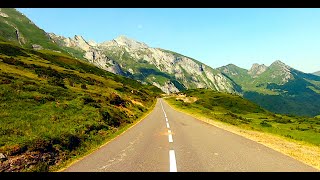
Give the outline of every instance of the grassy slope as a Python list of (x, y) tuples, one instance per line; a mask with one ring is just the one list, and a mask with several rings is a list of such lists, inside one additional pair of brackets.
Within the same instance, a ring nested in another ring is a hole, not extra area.
[(47, 49), (57, 50), (61, 50), (58, 46), (50, 41), (45, 32), (45, 31), (39, 28), (34, 24), (26, 17), (23, 15), (18, 11), (12, 8), (1, 8), (1, 12), (3, 12), (10, 16), (6, 18), (0, 16), (0, 20), (1, 26), (0, 31), (0, 35), (5, 39), (11, 40), (18, 44), (18, 41), (16, 37), (15, 30), (12, 26), (10, 26), (6, 25), (6, 29), (5, 30), (3, 25), (7, 23), (4, 22), (6, 21), (11, 25), (13, 25), (18, 28), (20, 33), (25, 40), (25, 44), (22, 45), (27, 48), (31, 48), (32, 44), (38, 44)]
[[(124, 72), (126, 77), (132, 78), (133, 79), (143, 81), (152, 84), (153, 82), (157, 82), (158, 84), (163, 85), (167, 82), (170, 81), (174, 83), (179, 90), (183, 90), (185, 89), (183, 85), (179, 82), (176, 80), (174, 76), (163, 72), (158, 69), (155, 65), (151, 64), (150, 64), (146, 61), (142, 59), (138, 60), (131, 56), (130, 55), (124, 48), (119, 49), (115, 48), (111, 49), (113, 50), (106, 50), (105, 52), (107, 56), (121, 64), (122, 69)], [(131, 74), (128, 69), (132, 69), (135, 73)], [(142, 53), (140, 54), (144, 53), (146, 52), (140, 52)]]
[(19, 31), (20, 35), (24, 40), (26, 44), (22, 44), (22, 47), (31, 48), (33, 44), (41, 45), (44, 49), (48, 49), (63, 52), (61, 53), (71, 54), (72, 56), (82, 60), (84, 60), (82, 51), (71, 48), (58, 46), (57, 44), (53, 43), (47, 35), (45, 31), (41, 29), (31, 22), (27, 17), (23, 15), (18, 11), (12, 8), (1, 8), (1, 12), (5, 13), (10, 16), (6, 18), (0, 16), (0, 40), (10, 42), (19, 45), (19, 42), (16, 36), (15, 30), (13, 26), (15, 26)]
[[(248, 74), (248, 70), (238, 67), (232, 64), (229, 64), (229, 65), (218, 68), (223, 74), (234, 80), (234, 82), (241, 86), (242, 90), (245, 91), (252, 91), (264, 94), (274, 95), (278, 95), (279, 94), (268, 89), (266, 89), (266, 85), (263, 83), (258, 79), (254, 79)], [(223, 69), (226, 68), (227, 68), (229, 72), (224, 72)]]
[(252, 78), (247, 74), (247, 70), (238, 67), (234, 65), (229, 65), (218, 69), (223, 72), (223, 68), (228, 68), (230, 72), (228, 73), (224, 73), (232, 79), (243, 88), (243, 97), (249, 100), (258, 104), (264, 108), (268, 110), (276, 113), (287, 114), (300, 115), (312, 117), (316, 115), (320, 114), (320, 85), (319, 87), (320, 78), (317, 77), (310, 74), (305, 74), (301, 72), (293, 70), (294, 78), (287, 83), (281, 85), (277, 85), (281, 82), (281, 76), (272, 78), (272, 74), (280, 74), (281, 70), (278, 66), (273, 66), (268, 69), (257, 78)]
[(243, 128), (272, 133), (283, 136), (317, 145), (320, 145), (320, 140), (319, 136), (320, 130), (320, 120), (317, 118), (312, 118), (274, 114), (263, 109), (257, 105), (239, 96), (205, 89), (196, 89), (192, 90), (183, 91), (188, 96), (196, 97), (198, 100), (193, 103), (188, 103), (181, 100), (177, 100), (174, 98), (167, 99), (170, 103), (183, 109), (188, 109), (199, 113), (209, 118), (215, 119)]
[(188, 90), (184, 92), (188, 96), (184, 97), (174, 96), (166, 98), (167, 102), (176, 109), (186, 113), (208, 123), (227, 130), (258, 142), (312, 166), (320, 170), (320, 140), (319, 136), (320, 130), (320, 117), (313, 118), (309, 118), (293, 116), (287, 116), (271, 113), (262, 109), (258, 106), (238, 96), (229, 94), (211, 91), (211, 90), (198, 89), (196, 90)]
[[(162, 92), (154, 86), (143, 85), (130, 79), (107, 72), (89, 64), (55, 53), (34, 51), (25, 49), (6, 43), (0, 43), (0, 122), (0, 152), (9, 155), (10, 159), (18, 158), (22, 159), (23, 164), (16, 164), (16, 170), (12, 165), (13, 171), (50, 171), (56, 169), (61, 163), (78, 156), (97, 146), (124, 128), (129, 126), (144, 115), (153, 106), (156, 96)], [(0, 162), (0, 172), (8, 168), (8, 162)], [(37, 159), (30, 159), (30, 154), (34, 154), (45, 159), (45, 163)], [(20, 167), (26, 165), (25, 169)]]

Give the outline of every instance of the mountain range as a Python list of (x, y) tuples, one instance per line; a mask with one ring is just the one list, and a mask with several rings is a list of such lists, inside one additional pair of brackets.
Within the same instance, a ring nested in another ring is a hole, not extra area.
[(240, 95), (248, 99), (273, 112), (297, 115), (315, 116), (320, 114), (320, 77), (313, 74), (304, 73), (289, 66), (278, 60), (274, 62), (269, 66), (254, 63), (250, 70), (244, 69), (232, 64), (217, 68), (212, 68), (197, 60), (172, 51), (159, 48), (150, 47), (145, 43), (134, 40), (123, 35), (111, 40), (100, 43), (85, 40), (81, 35), (77, 35), (72, 38), (60, 36), (53, 33), (48, 33), (38, 27), (30, 20), (22, 14), (14, 9), (7, 9), (1, 8), (0, 13), (0, 40), (14, 43), (25, 48), (30, 48), (34, 50), (49, 50), (64, 54), (67, 54), (82, 61), (88, 62), (104, 70), (136, 80), (144, 84), (150, 84), (156, 86), (166, 93), (178, 92), (185, 89), (206, 88)]

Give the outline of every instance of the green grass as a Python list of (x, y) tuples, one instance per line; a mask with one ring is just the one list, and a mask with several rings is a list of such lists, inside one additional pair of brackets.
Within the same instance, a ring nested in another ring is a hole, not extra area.
[[(58, 46), (51, 42), (47, 36), (46, 35), (45, 31), (39, 28), (34, 24), (30, 23), (30, 20), (26, 17), (16, 10), (12, 8), (3, 8), (0, 10), (10, 16), (7, 18), (0, 17), (0, 22), (3, 23), (6, 21), (10, 24), (10, 29), (7, 26), (6, 29), (2, 29), (5, 27), (1, 26), (0, 30), (5, 33), (6, 32), (7, 33), (2, 36), (6, 39), (11, 39), (17, 42), (18, 42), (16, 36), (14, 28), (11, 25), (13, 25), (18, 28), (21, 35), (24, 39), (25, 40), (25, 44), (23, 44), (23, 47), (31, 48), (32, 43), (33, 44), (38, 44), (45, 48), (55, 50), (61, 50)], [(12, 32), (12, 29), (14, 33), (10, 33), (9, 35), (7, 32)]]
[(274, 64), (256, 78), (251, 77), (248, 73), (248, 70), (240, 68), (231, 64), (218, 69), (227, 76), (234, 80), (234, 82), (240, 85), (243, 91), (243, 97), (262, 106), (264, 108), (275, 113), (288, 114), (313, 117), (320, 113), (320, 77), (310, 74), (306, 74), (296, 70), (291, 69), (293, 76), (288, 82), (284, 83), (281, 81), (284, 77), (282, 68)]
[(56, 44), (50, 40), (45, 31), (41, 29), (34, 24), (25, 16), (20, 13), (20, 12), (13, 8), (1, 8), (1, 11), (7, 14), (9, 17), (5, 18), (0, 15), (0, 40), (10, 42), (16, 45), (20, 45), (19, 40), (17, 39), (15, 27), (19, 30), (21, 46), (25, 48), (31, 48), (33, 44), (41, 45), (44, 49), (48, 49), (58, 51), (65, 54), (69, 54), (79, 59), (84, 60), (82, 51), (66, 47), (61, 47)]
[(290, 115), (292, 116), (276, 114), (267, 111), (255, 104), (236, 95), (204, 89), (195, 89), (193, 90), (188, 90), (183, 92), (188, 97), (193, 97), (198, 99), (192, 103), (184, 102), (183, 100), (179, 100), (174, 97), (166, 98), (167, 102), (177, 108), (181, 109), (206, 117), (206, 118), (218, 120), (245, 129), (271, 133), (293, 139), (307, 142), (320, 146), (320, 123), (319, 118), (314, 118)]
[[(24, 167), (18, 166), (15, 171), (52, 171), (62, 167), (67, 162), (86, 153), (105, 142), (119, 132), (129, 127), (150, 110), (161, 90), (151, 85), (143, 85), (133, 80), (107, 72), (87, 63), (62, 55), (45, 51), (39, 52), (21, 48), (12, 44), (0, 43), (0, 85), (0, 152), (6, 154), (11, 158), (16, 157), (21, 158), (32, 152), (44, 158), (46, 163), (28, 161)], [(0, 172), (4, 169), (0, 165)]]

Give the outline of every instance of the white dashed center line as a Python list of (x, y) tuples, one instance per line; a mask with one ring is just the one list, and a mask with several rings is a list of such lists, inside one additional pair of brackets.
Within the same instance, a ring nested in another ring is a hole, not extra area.
[(171, 143), (173, 142), (172, 134), (170, 134), (168, 135), (169, 143)]
[(170, 172), (177, 172), (177, 169), (176, 162), (175, 154), (174, 150), (170, 150), (169, 152), (170, 166)]
[(169, 123), (167, 121), (166, 125), (168, 129), (170, 128)]
[[(170, 168), (170, 172), (177, 172), (177, 168), (176, 163), (175, 153), (174, 150), (169, 150), (169, 159), (170, 165), (169, 163)], [(160, 101), (161, 105), (165, 118), (166, 122), (166, 126), (168, 130), (168, 139), (169, 143), (173, 143), (173, 139), (171, 130), (170, 129), (169, 121), (165, 112), (162, 102), (162, 100)]]

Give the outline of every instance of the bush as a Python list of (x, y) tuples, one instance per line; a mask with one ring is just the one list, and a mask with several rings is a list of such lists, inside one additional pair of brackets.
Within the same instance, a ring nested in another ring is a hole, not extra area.
[(83, 89), (87, 89), (86, 84), (82, 84), (81, 87)]
[(48, 163), (44, 162), (40, 162), (37, 164), (36, 165), (32, 170), (32, 172), (48, 172), (49, 171), (49, 167)]
[(110, 125), (108, 126), (119, 127), (120, 125), (120, 121), (119, 121), (115, 118), (109, 114), (111, 113), (108, 112), (108, 110), (103, 110), (100, 112), (103, 118), (104, 122), (106, 122), (106, 124)]
[(65, 89), (67, 89), (67, 88), (64, 83), (63, 79), (59, 78), (57, 78), (53, 77), (55, 78), (50, 78), (48, 81), (48, 83), (55, 86), (59, 86)]
[(275, 122), (285, 124), (290, 123), (294, 122), (289, 119), (284, 119), (282, 118), (278, 119), (279, 118), (275, 119)]
[(112, 93), (111, 96), (110, 104), (117, 105), (115, 106), (125, 105), (125, 102), (127, 101), (124, 100), (118, 95), (114, 93)]
[(272, 127), (272, 125), (268, 123), (266, 122), (268, 121), (263, 120), (265, 121), (260, 122), (260, 125), (263, 127)]
[(72, 79), (68, 79), (69, 83), (69, 84), (71, 87), (75, 87), (75, 85), (73, 84), (75, 84), (73, 80)]
[(85, 105), (91, 103), (95, 103), (96, 101), (90, 96), (85, 96), (83, 97), (84, 103)]

